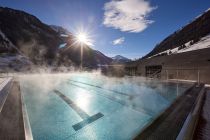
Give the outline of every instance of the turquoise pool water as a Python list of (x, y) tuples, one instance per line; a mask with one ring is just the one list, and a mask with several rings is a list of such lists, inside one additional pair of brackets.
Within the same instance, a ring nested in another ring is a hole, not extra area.
[(158, 81), (148, 81), (142, 78), (112, 78), (103, 76), (99, 74), (85, 73), (75, 73), (75, 74), (29, 75), (20, 77), (21, 91), (23, 95), (34, 140), (56, 140), (95, 139), (112, 140), (121, 139), (126, 140), (131, 139), (137, 135), (141, 130), (146, 125), (171, 104), (172, 101), (183, 93), (190, 85), (174, 83), (161, 83)]

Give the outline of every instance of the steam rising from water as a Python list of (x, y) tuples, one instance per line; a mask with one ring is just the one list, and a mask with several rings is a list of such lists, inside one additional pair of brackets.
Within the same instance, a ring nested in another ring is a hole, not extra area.
[[(76, 103), (82, 110), (91, 115), (100, 112), (104, 114), (104, 117), (80, 131), (84, 131), (84, 135), (89, 137), (87, 132), (91, 131), (94, 135), (91, 135), (91, 138), (102, 138), (101, 135), (106, 135), (107, 131), (110, 131), (111, 136), (117, 127), (120, 127), (124, 133), (129, 138), (139, 132), (141, 128), (156, 116), (163, 110), (182, 92), (187, 88), (183, 86), (165, 83), (161, 83), (158, 81), (147, 80), (141, 77), (125, 77), (121, 78), (104, 76), (98, 71), (93, 72), (83, 72), (61, 73), (51, 74), (53, 73), (23, 74), (18, 76), (21, 86), (21, 91), (25, 98), (26, 105), (28, 110), (29, 118), (32, 127), (32, 131), (37, 138), (41, 138), (41, 136), (49, 134), (49, 137), (54, 137), (58, 139), (64, 138), (64, 135), (69, 135), (75, 133), (72, 128), (72, 125), (81, 121), (80, 118), (74, 116), (75, 112), (57, 96), (54, 94), (53, 90), (56, 89), (60, 91)], [(61, 131), (59, 126), (62, 124), (69, 131), (62, 131), (62, 136), (56, 133)], [(129, 123), (128, 127), (121, 127)], [(100, 128), (96, 128), (100, 126)]]
[[(52, 94), (53, 89), (59, 88), (64, 90), (66, 87), (73, 86), (77, 86), (77, 88), (81, 88), (84, 90), (93, 90), (98, 92), (98, 94), (102, 94), (99, 92), (103, 92), (102, 95), (111, 97), (126, 105), (134, 108), (139, 106), (144, 109), (148, 108), (148, 110), (152, 110), (154, 113), (159, 112), (159, 108), (163, 108), (171, 102), (179, 93), (178, 89), (174, 86), (167, 86), (166, 83), (161, 83), (158, 81), (149, 81), (142, 77), (123, 77), (125, 78), (108, 77), (104, 76), (97, 71), (91, 73), (87, 72), (60, 73), (52, 74), (48, 73), (30, 74), (25, 74), (18, 76), (19, 81), (20, 79), (21, 86), (23, 90), (28, 89), (27, 94), (30, 94), (30, 89), (35, 91), (43, 93), (38, 95), (41, 95), (40, 102), (46, 97), (47, 98), (49, 94)], [(96, 96), (90, 93), (88, 93), (92, 96)], [(183, 89), (180, 90), (183, 91)]]

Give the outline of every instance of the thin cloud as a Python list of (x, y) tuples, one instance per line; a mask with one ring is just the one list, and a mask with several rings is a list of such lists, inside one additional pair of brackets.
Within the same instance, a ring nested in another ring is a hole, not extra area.
[(149, 15), (153, 10), (157, 8), (158, 7), (152, 7), (148, 1), (144, 0), (113, 0), (104, 4), (104, 15), (103, 24), (108, 27), (112, 27), (116, 29), (118, 29), (124, 32), (133, 32), (137, 33), (142, 31), (146, 29), (149, 25), (153, 23), (155, 21), (147, 19)]
[(112, 41), (113, 46), (114, 45), (118, 45), (122, 44), (125, 40), (125, 38), (123, 37), (116, 39)]

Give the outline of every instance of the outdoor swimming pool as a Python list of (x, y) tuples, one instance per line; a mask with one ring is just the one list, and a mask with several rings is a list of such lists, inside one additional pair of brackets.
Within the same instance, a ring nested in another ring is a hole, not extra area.
[(76, 73), (74, 74), (58, 74), (26, 75), (20, 77), (20, 86), (27, 112), (34, 140), (54, 140), (77, 139), (106, 139), (108, 140), (125, 139), (125, 140), (134, 138), (143, 128), (172, 103), (175, 98), (183, 93), (188, 88), (192, 85), (188, 84), (168, 83), (156, 81), (149, 81), (139, 77), (129, 78), (130, 77), (122, 78), (112, 78), (103, 76), (97, 73)]

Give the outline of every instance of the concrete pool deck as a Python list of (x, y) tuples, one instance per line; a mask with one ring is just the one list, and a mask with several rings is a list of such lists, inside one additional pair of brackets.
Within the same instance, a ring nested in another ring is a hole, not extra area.
[(206, 92), (205, 93), (203, 102), (201, 112), (199, 117), (198, 124), (195, 130), (194, 138), (192, 139), (197, 140), (209, 140), (210, 136), (210, 88), (207, 88)]
[(149, 140), (164, 140), (162, 139), (169, 140), (175, 140), (177, 137), (187, 117), (191, 110), (193, 105), (195, 102), (199, 92), (204, 88), (203, 85), (198, 87), (194, 86), (192, 87), (188, 90), (182, 95), (174, 101), (168, 109), (167, 109), (149, 125), (143, 129), (143, 131), (134, 139)]
[(0, 114), (0, 139), (3, 140), (24, 140), (25, 138), (24, 130), (24, 126), (22, 112), (21, 95), (18, 82), (13, 82), (11, 87), (9, 90), (9, 92)]

